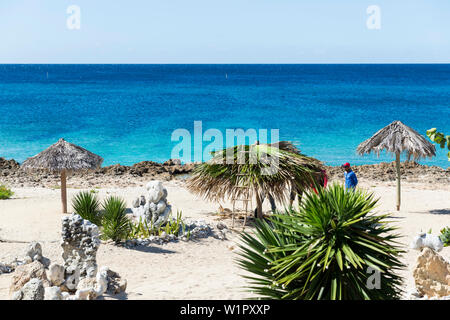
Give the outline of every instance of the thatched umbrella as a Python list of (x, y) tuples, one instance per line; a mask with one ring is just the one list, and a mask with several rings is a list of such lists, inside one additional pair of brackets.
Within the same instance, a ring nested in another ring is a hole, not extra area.
[(396, 155), (397, 190), (397, 210), (400, 210), (400, 159), (401, 153), (406, 152), (408, 159), (413, 156), (414, 160), (422, 158), (430, 158), (436, 155), (435, 152), (436, 150), (434, 145), (432, 144), (416, 131), (399, 121), (395, 121), (377, 132), (369, 139), (361, 143), (357, 148), (357, 152), (361, 155), (373, 152), (379, 156), (381, 150), (385, 150)]
[(63, 213), (67, 213), (67, 197), (66, 182), (67, 172), (81, 170), (90, 170), (99, 168), (103, 162), (103, 158), (81, 147), (68, 142), (61, 138), (58, 142), (52, 145), (40, 153), (24, 161), (20, 168), (27, 169), (42, 169), (60, 173), (61, 177), (61, 194)]
[[(214, 152), (212, 159), (197, 166), (187, 184), (189, 190), (196, 194), (203, 196), (206, 200), (218, 201), (230, 198), (239, 198), (244, 190), (239, 185), (248, 186), (250, 197), (255, 196), (256, 200), (258, 217), (262, 219), (262, 203), (261, 194), (271, 194), (277, 201), (284, 202), (290, 197), (289, 189), (303, 190), (310, 187), (323, 168), (319, 160), (303, 155), (290, 143), (283, 141), (276, 148), (276, 144), (247, 145), (237, 146)], [(275, 168), (274, 172), (265, 171), (269, 168)], [(242, 156), (246, 158), (244, 162), (240, 161)], [(254, 157), (252, 162), (249, 157)]]

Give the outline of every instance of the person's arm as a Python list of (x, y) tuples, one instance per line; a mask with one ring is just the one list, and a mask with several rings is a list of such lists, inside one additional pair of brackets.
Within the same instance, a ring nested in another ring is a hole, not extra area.
[(355, 187), (357, 186), (358, 182), (357, 178), (355, 173), (353, 173), (352, 178), (352, 186)]
[(349, 184), (348, 174), (346, 171), (344, 174), (344, 186), (346, 190), (348, 187), (350, 187)]

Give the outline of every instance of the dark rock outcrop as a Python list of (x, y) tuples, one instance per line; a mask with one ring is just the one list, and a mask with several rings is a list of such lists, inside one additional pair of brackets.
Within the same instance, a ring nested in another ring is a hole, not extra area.
[[(68, 180), (69, 186), (84, 187), (126, 186), (139, 185), (150, 180), (167, 181), (190, 174), (197, 163), (181, 164), (180, 159), (171, 159), (161, 163), (150, 161), (144, 161), (128, 166), (117, 164), (100, 168), (92, 172), (80, 171), (70, 173)], [(57, 187), (61, 178), (57, 174), (40, 170), (26, 171), (20, 170), (20, 164), (14, 160), (7, 160), (0, 157), (0, 184), (6, 184), (10, 186), (21, 187), (29, 186), (34, 187)], [(415, 162), (402, 162), (401, 167), (402, 178), (406, 181), (433, 184), (450, 184), (450, 168), (444, 169), (440, 167), (422, 165)], [(395, 181), (396, 177), (395, 162), (384, 163), (352, 166), (359, 180), (364, 180), (384, 182)], [(342, 168), (338, 166), (325, 166), (329, 179), (342, 181), (344, 173)]]
[[(126, 166), (117, 164), (100, 168), (94, 171), (87, 171), (83, 170), (69, 173), (68, 181), (69, 185), (73, 185), (79, 187), (89, 187), (111, 185), (129, 185), (135, 183), (140, 184), (139, 179), (148, 180), (157, 180), (168, 181), (173, 179), (178, 175), (190, 174), (196, 164), (181, 164), (180, 159), (171, 159), (163, 163), (149, 161), (143, 161), (130, 166)], [(20, 169), (19, 163), (14, 160), (7, 160), (0, 157), (0, 184), (6, 184), (10, 186), (21, 187), (29, 186), (34, 187), (57, 187), (60, 180), (59, 174), (41, 170), (24, 171)]]
[[(401, 165), (401, 171), (402, 179), (413, 182), (422, 182), (427, 183), (431, 182), (442, 183), (450, 183), (450, 168), (444, 169), (440, 167), (422, 165), (415, 162), (403, 162)], [(367, 165), (360, 165), (352, 166), (352, 170), (357, 174), (359, 180), (386, 181), (396, 181), (396, 173), (395, 162), (386, 163), (384, 162), (379, 164)], [(343, 180), (344, 170), (338, 166), (337, 167), (327, 166), (326, 171), (330, 180)]]

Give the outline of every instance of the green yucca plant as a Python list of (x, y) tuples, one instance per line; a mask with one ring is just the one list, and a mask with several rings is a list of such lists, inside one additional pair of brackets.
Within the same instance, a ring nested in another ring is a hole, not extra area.
[(126, 215), (126, 204), (124, 200), (118, 197), (111, 196), (104, 200), (102, 205), (104, 213), (102, 219), (102, 235), (104, 239), (110, 239), (115, 241), (116, 243), (127, 238), (130, 232), (130, 225), (129, 220)]
[[(399, 255), (403, 253), (397, 241), (399, 235), (391, 233), (397, 228), (389, 226), (387, 221), (388, 215), (376, 215), (372, 213), (377, 201), (373, 195), (360, 190), (348, 191), (341, 185), (335, 184), (325, 189), (319, 187), (317, 194), (313, 192), (306, 194), (298, 210), (274, 215), (267, 221), (257, 219), (255, 234), (243, 233), (242, 238), (243, 242), (238, 262), (241, 267), (254, 275), (245, 277), (251, 282), (251, 290), (263, 298), (276, 299), (316, 299), (339, 300), (362, 299), (397, 299), (401, 297), (401, 288), (402, 280), (397, 271), (405, 267), (399, 260)], [(379, 271), (379, 285), (373, 282), (375, 270)]]
[(95, 193), (90, 192), (86, 191), (82, 191), (76, 194), (72, 200), (72, 206), (76, 214), (80, 215), (84, 219), (88, 220), (98, 226), (102, 226), (101, 225), (102, 216), (100, 210), (100, 203)]

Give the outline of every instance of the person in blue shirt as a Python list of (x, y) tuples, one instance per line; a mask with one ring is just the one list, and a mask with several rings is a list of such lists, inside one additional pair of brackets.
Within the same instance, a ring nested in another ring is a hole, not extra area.
[(347, 190), (352, 189), (353, 191), (356, 187), (358, 183), (358, 181), (356, 175), (352, 170), (349, 163), (348, 162), (341, 166), (344, 168), (345, 172), (344, 177), (345, 175), (345, 189)]

